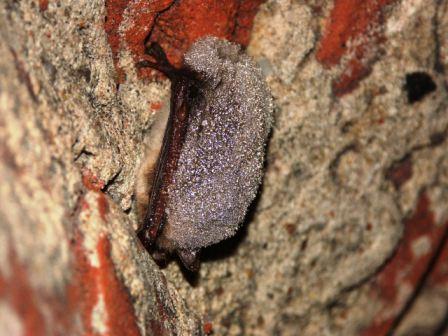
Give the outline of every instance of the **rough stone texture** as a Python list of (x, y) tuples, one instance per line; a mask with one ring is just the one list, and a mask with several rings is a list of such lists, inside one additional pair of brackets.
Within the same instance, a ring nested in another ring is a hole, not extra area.
[[(3, 307), (15, 313), (26, 335), (49, 335), (62, 333), (99, 335), (171, 334), (175, 333), (200, 334), (202, 329), (199, 319), (186, 308), (183, 301), (138, 243), (134, 231), (136, 224), (130, 211), (132, 202), (133, 178), (143, 150), (143, 140), (151, 124), (151, 116), (167, 93), (168, 84), (145, 84), (137, 78), (135, 70), (130, 71), (127, 82), (117, 87), (112, 55), (103, 25), (105, 14), (104, 3), (77, 1), (62, 4), (50, 1), (45, 11), (31, 2), (4, 1), (0, 5), (0, 142), (2, 182), (0, 186), (1, 273), (0, 286)], [(10, 325), (14, 319), (1, 316), (2, 324)]]
[[(79, 1), (5, 1), (0, 3), (0, 218), (0, 330), (6, 334), (47, 335), (60, 333), (106, 335), (190, 335), (213, 332), (217, 335), (296, 335), (299, 329), (302, 335), (409, 335), (411, 331), (432, 334), (446, 332), (448, 301), (448, 101), (447, 97), (448, 35), (448, 2), (444, 0), (346, 0), (268, 1), (260, 6), (260, 1), (161, 1), (122, 0), (101, 2)], [(133, 63), (143, 58), (143, 42), (149, 34), (167, 48), (170, 59), (176, 62), (196, 37), (211, 34), (249, 44), (248, 51), (262, 65), (277, 105), (274, 130), (270, 141), (263, 188), (244, 229), (235, 238), (207, 249), (197, 278), (182, 272), (175, 261), (161, 272), (137, 241), (134, 232), (137, 225), (132, 198), (134, 178), (146, 141), (150, 143), (153, 115), (168, 107), (168, 82), (152, 72), (137, 73)]]

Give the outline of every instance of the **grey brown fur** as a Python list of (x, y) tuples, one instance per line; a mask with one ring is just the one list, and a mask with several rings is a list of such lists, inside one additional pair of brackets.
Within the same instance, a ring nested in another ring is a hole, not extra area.
[(260, 69), (241, 49), (238, 45), (212, 37), (207, 37), (197, 41), (185, 55), (184, 60), (185, 67), (198, 75), (201, 81), (200, 94), (201, 100), (190, 108), (189, 122), (179, 160), (169, 192), (166, 214), (166, 221), (162, 233), (163, 245), (177, 251), (180, 256), (195, 253), (202, 248), (216, 243), (231, 236), (236, 232), (244, 218), (248, 207), (253, 200), (262, 179), (265, 148), (267, 139), (273, 120), (273, 104), (271, 96)]

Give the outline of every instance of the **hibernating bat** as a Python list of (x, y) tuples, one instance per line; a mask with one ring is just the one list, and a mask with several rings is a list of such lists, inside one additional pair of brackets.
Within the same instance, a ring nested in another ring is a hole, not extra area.
[(146, 53), (154, 58), (156, 62), (144, 61), (138, 63), (137, 67), (151, 67), (164, 73), (171, 81), (171, 100), (170, 113), (160, 149), (151, 147), (141, 167), (137, 185), (137, 202), (142, 213), (138, 237), (157, 262), (175, 252), (189, 270), (196, 271), (199, 266), (199, 253), (201, 248), (214, 244), (235, 234), (244, 219), (248, 207), (255, 197), (263, 176), (263, 166), (266, 143), (273, 121), (273, 104), (270, 92), (259, 67), (241, 49), (237, 44), (211, 37), (205, 37), (195, 42), (184, 56), (184, 65), (179, 69), (174, 68), (168, 61), (164, 52), (158, 44), (153, 43), (146, 47)]

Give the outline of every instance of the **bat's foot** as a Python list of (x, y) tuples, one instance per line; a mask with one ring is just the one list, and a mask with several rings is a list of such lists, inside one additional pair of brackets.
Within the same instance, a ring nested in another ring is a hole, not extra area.
[(190, 271), (193, 272), (197, 272), (199, 269), (200, 265), (200, 261), (199, 257), (200, 255), (200, 250), (191, 250), (184, 249), (180, 250), (177, 250), (177, 253), (184, 266)]
[(153, 62), (146, 60), (141, 61), (135, 64), (138, 69), (145, 68), (152, 68), (156, 70), (160, 71), (170, 78), (174, 77), (179, 71), (171, 64), (167, 58), (166, 54), (160, 45), (156, 42), (151, 42), (145, 45), (145, 54), (152, 57), (156, 61)]

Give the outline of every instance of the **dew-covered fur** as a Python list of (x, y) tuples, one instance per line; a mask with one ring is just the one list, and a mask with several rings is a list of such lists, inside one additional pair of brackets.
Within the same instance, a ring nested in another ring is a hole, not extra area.
[(272, 122), (273, 105), (270, 93), (259, 68), (237, 45), (217, 38), (207, 37), (196, 42), (186, 54), (184, 61), (186, 67), (198, 74), (203, 81), (200, 92), (201, 101), (191, 108), (188, 127), (174, 180), (169, 189), (169, 197), (167, 207), (167, 221), (163, 235), (170, 240), (177, 249), (194, 250), (216, 243), (233, 235), (243, 220), (248, 207), (253, 200), (262, 179), (265, 145)]

